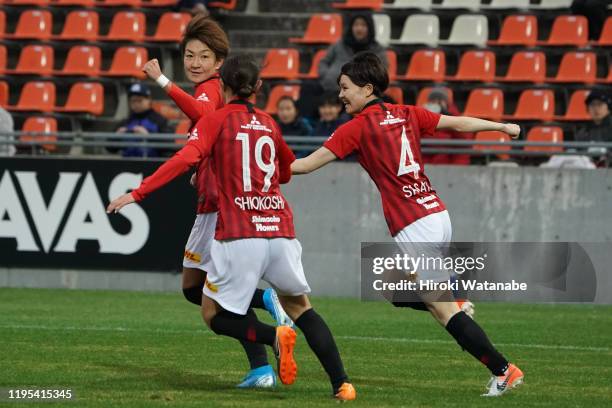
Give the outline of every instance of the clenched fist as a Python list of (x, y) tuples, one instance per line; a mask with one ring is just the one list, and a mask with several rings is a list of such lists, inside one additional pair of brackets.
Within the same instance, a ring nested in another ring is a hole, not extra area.
[(157, 80), (162, 74), (162, 72), (158, 60), (154, 58), (145, 63), (145, 64), (142, 69), (145, 74), (151, 79), (153, 80)]
[(505, 123), (502, 131), (510, 136), (514, 139), (518, 138), (519, 135), (521, 131), (521, 129), (519, 125), (511, 123)]

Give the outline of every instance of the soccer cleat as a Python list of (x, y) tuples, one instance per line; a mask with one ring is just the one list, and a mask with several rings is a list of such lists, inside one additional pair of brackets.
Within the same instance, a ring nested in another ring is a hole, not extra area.
[(277, 360), (277, 371), (280, 379), (283, 384), (288, 385), (292, 384), (295, 380), (297, 376), (297, 365), (294, 359), (293, 353), (296, 340), (296, 333), (290, 326), (278, 326), (276, 329), (276, 337), (274, 346), (275, 356)]
[(235, 387), (240, 388), (274, 388), (276, 385), (276, 375), (271, 365), (265, 365), (249, 371), (240, 384)]
[(348, 401), (355, 400), (356, 398), (356, 391), (352, 384), (350, 383), (343, 383), (334, 397), (338, 400), (341, 401)]
[(467, 299), (457, 299), (456, 302), (460, 309), (465, 313), (471, 318), (474, 319), (475, 311), (475, 306), (472, 302)]
[(503, 376), (493, 376), (490, 380), (487, 386), (488, 390), (487, 394), (482, 394), (482, 396), (493, 397), (501, 396), (503, 394), (507, 391), (518, 386), (523, 383), (524, 374), (518, 367), (513, 364), (509, 364), (508, 368)]
[(277, 295), (273, 288), (267, 288), (264, 292), (263, 296), (263, 300), (265, 308), (275, 320), (278, 326), (287, 326), (294, 327), (294, 323), (290, 318), (285, 312), (281, 305)]

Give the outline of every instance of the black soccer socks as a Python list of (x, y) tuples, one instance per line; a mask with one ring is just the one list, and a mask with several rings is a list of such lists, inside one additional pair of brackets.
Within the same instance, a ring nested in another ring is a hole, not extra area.
[(311, 308), (302, 314), (295, 322), (296, 326), (300, 328), (306, 338), (308, 344), (319, 360), (329, 377), (335, 394), (343, 383), (348, 381), (348, 377), (345, 372), (342, 361), (332, 334), (324, 320)]
[(508, 361), (495, 349), (482, 329), (475, 321), (462, 311), (460, 311), (453, 316), (446, 325), (446, 330), (450, 333), (460, 346), (484, 364), (494, 375), (498, 376), (503, 375), (508, 366)]
[(215, 315), (210, 324), (211, 329), (217, 334), (232, 337), (241, 340), (273, 346), (276, 338), (276, 328), (272, 326), (263, 323), (259, 321), (254, 313), (249, 313), (244, 316), (224, 310)]
[(250, 306), (251, 308), (264, 309), (265, 309), (264, 299), (263, 301), (264, 290), (257, 288), (255, 292), (251, 301)]

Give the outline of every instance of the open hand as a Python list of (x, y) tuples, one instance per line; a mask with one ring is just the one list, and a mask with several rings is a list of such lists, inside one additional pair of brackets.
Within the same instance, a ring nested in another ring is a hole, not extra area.
[(113, 212), (118, 213), (120, 209), (127, 205), (132, 203), (136, 201), (135, 200), (131, 193), (127, 193), (112, 201), (108, 206), (106, 210), (109, 214)]

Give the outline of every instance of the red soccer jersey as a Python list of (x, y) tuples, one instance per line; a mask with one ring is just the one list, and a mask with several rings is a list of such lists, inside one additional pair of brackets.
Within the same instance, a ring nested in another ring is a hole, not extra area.
[(405, 227), (422, 217), (445, 210), (445, 206), (437, 195), (425, 173), (420, 150), (420, 139), (422, 134), (433, 134), (441, 116), (416, 106), (384, 104), (384, 110), (381, 103), (372, 103), (347, 123), (339, 127), (323, 145), (341, 159), (353, 152), (357, 152), (360, 164), (368, 173), (376, 185), (381, 195), (384, 214), (392, 236), (394, 236)]
[(290, 164), (295, 160), (295, 156), (285, 142), (275, 121), (267, 114), (241, 101), (236, 101), (209, 115), (204, 116), (195, 126), (187, 145), (198, 149), (202, 157), (210, 156), (212, 160), (212, 169), (216, 176), (219, 199), (219, 210), (215, 238), (221, 240), (244, 238), (273, 238), (278, 237), (295, 238), (292, 210), (280, 191), (280, 184), (288, 182), (291, 176)]
[[(195, 92), (195, 96), (191, 96), (179, 87), (172, 83), (169, 95), (177, 105), (191, 120), (193, 124), (197, 123), (200, 118), (217, 110), (224, 106), (224, 98), (222, 93), (219, 75), (216, 74), (207, 80), (198, 85)], [(210, 165), (208, 157), (198, 164), (196, 182), (198, 197), (197, 214), (216, 212), (218, 208), (217, 202), (218, 198), (214, 176), (210, 169)]]

